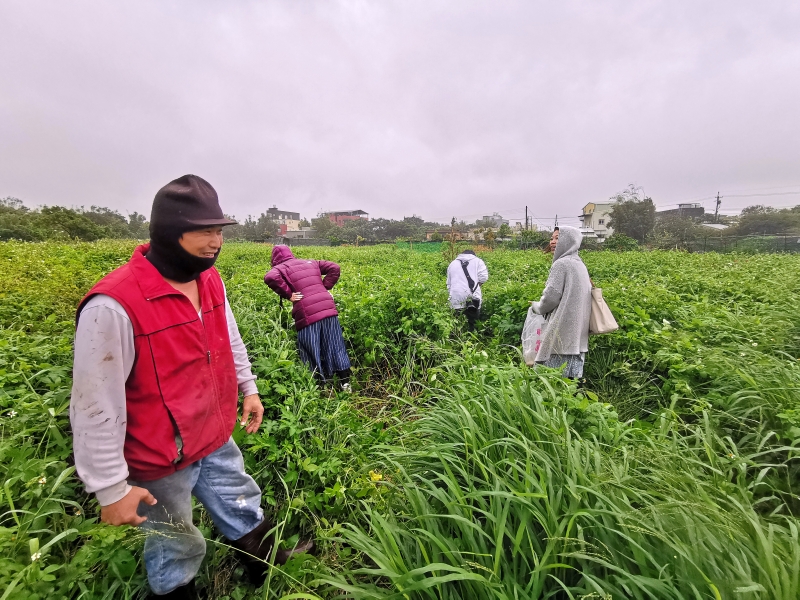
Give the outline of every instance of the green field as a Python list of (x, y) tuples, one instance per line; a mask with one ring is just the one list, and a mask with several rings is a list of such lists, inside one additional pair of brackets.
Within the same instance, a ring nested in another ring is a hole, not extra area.
[[(260, 592), (243, 584), (240, 567), (199, 507), (200, 528), (212, 542), (198, 582), (210, 598), (375, 598), (418, 599), (636, 598), (797, 599), (800, 595), (798, 448), (800, 433), (800, 256), (659, 252), (588, 252), (584, 260), (621, 324), (620, 332), (592, 339), (583, 389), (551, 372), (535, 372), (522, 365), (518, 341), (528, 303), (542, 292), (550, 259), (539, 252), (499, 251), (483, 254), (491, 274), (478, 333), (469, 335), (448, 310), (444, 284), (447, 259), (441, 252), (417, 252), (391, 246), (297, 248), (297, 255), (339, 261), (343, 275), (334, 292), (355, 367), (352, 396), (317, 388), (296, 355), (288, 310), (262, 282), (272, 247), (252, 244), (227, 244), (218, 263), (251, 358), (267, 412), (259, 434), (235, 433), (250, 471), (264, 490), (264, 506), (284, 527), (284, 537), (311, 532), (322, 551), (274, 570)], [(129, 258), (133, 242), (105, 241), (84, 244), (0, 243), (0, 599), (135, 598), (147, 593), (137, 530), (99, 525), (96, 502), (84, 494), (71, 466), (68, 412), (74, 308), (93, 282)]]

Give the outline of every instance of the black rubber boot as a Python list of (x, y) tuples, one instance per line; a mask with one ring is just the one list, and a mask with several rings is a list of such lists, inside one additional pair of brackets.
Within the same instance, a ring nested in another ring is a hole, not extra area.
[[(241, 538), (231, 542), (232, 546), (238, 550), (239, 558), (247, 573), (249, 581), (257, 587), (263, 584), (268, 569), (274, 543), (274, 534), (266, 534), (274, 527), (265, 520), (253, 530)], [(302, 553), (312, 553), (315, 546), (312, 540), (301, 541), (291, 550), (278, 549), (275, 555), (275, 564), (282, 565), (295, 555)]]
[(350, 380), (352, 373), (350, 368), (344, 370), (335, 372), (334, 376), (336, 383), (336, 388), (341, 391), (351, 392)]
[(159, 595), (151, 594), (150, 598), (155, 599), (182, 600), (198, 600), (199, 597), (197, 593), (194, 580), (190, 581), (192, 582), (179, 587), (164, 595)]

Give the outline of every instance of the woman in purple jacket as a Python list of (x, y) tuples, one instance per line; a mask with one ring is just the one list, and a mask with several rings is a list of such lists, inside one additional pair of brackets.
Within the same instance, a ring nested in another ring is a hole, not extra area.
[(336, 307), (330, 291), (339, 279), (340, 266), (334, 262), (299, 259), (294, 256), (288, 246), (278, 245), (273, 248), (271, 261), (272, 267), (264, 277), (265, 283), (282, 298), (293, 302), (292, 313), (298, 334), (297, 341), (301, 360), (311, 368), (316, 378), (324, 383), (336, 376), (343, 389), (349, 392), (350, 362), (346, 349)]

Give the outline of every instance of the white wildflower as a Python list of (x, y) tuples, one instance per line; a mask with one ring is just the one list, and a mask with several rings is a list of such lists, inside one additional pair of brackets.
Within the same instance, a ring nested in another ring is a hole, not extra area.
[(38, 483), (41, 485), (45, 485), (47, 481), (46, 477), (44, 476), (43, 476), (38, 479)]
[(35, 562), (41, 558), (41, 552), (35, 552), (35, 553), (31, 555), (31, 561), (34, 562)]

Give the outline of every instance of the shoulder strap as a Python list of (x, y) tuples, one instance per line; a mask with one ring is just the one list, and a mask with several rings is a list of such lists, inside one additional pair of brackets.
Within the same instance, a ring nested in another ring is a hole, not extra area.
[[(289, 280), (286, 275), (281, 268), (282, 264), (276, 266), (275, 269), (277, 270), (284, 282), (290, 290), (293, 294), (295, 290), (294, 290)], [(283, 309), (283, 302), (284, 298), (280, 297), (279, 306)]]
[(467, 281), (470, 292), (474, 294), (478, 286), (474, 281), (468, 272), (468, 268), (469, 260), (465, 260), (459, 259), (460, 262)]

